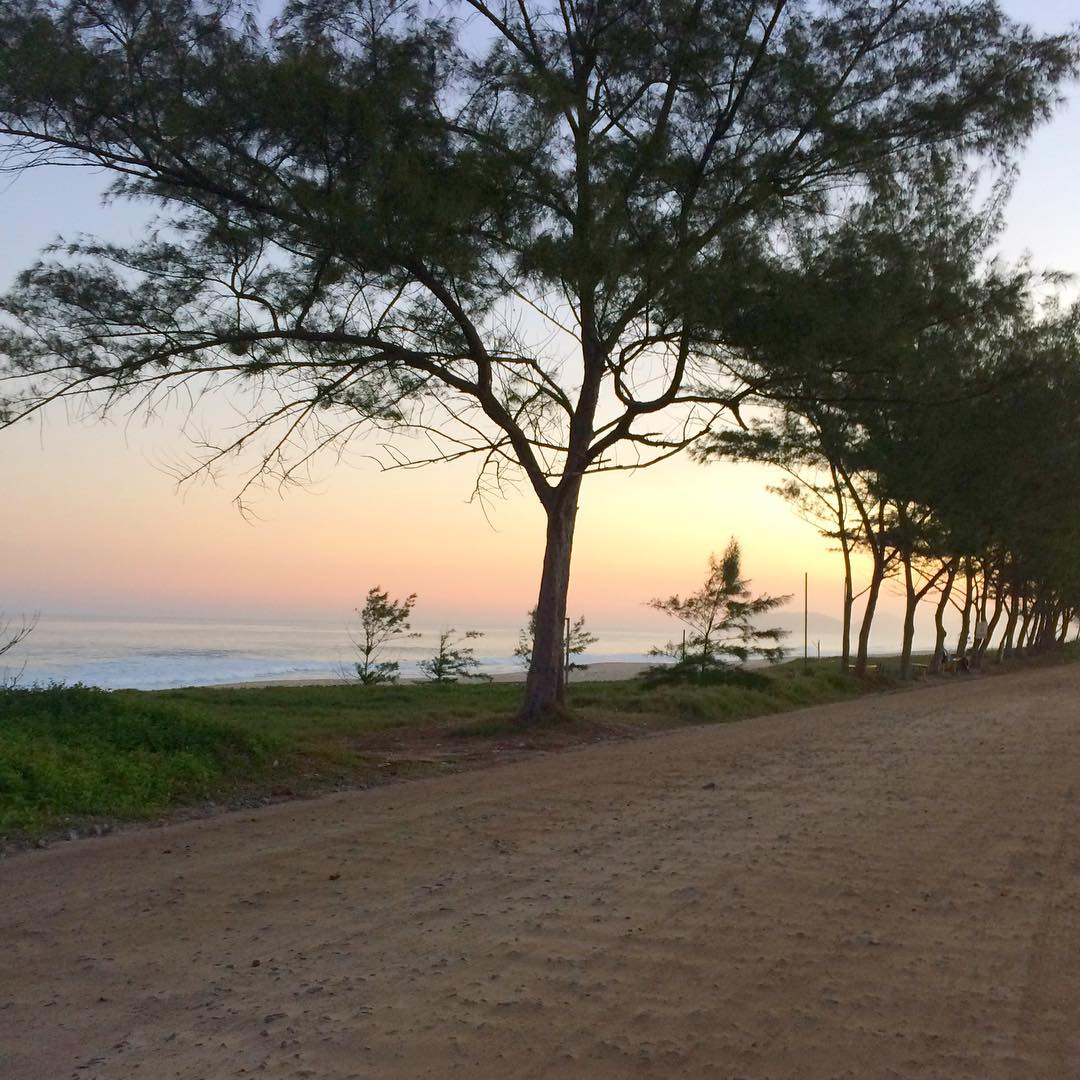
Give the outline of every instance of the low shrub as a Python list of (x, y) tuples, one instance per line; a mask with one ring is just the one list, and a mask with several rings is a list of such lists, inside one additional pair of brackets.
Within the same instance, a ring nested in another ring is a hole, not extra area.
[(739, 667), (715, 663), (703, 667), (700, 662), (688, 660), (669, 665), (661, 665), (648, 669), (641, 677), (648, 688), (667, 685), (713, 686), (729, 686), (766, 691), (772, 686), (772, 680), (765, 674)]

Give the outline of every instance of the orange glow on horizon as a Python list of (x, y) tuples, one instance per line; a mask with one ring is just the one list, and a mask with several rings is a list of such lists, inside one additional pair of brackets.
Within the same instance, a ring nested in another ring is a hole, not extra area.
[[(329, 467), (310, 489), (291, 490), (283, 499), (267, 492), (254, 503), (259, 519), (247, 522), (230, 502), (240, 482), (237, 475), (178, 491), (171, 477), (152, 464), (176, 436), (160, 427), (123, 432), (114, 427), (48, 424), (43, 436), (31, 426), (5, 432), (1, 446), (11, 527), (5, 530), (0, 589), (4, 609), (62, 612), (349, 616), (368, 586), (378, 583), (396, 595), (418, 592), (417, 618), (425, 621), (500, 620), (515, 626), (535, 600), (543, 540), (543, 513), (525, 488), (483, 510), (467, 501), (474, 479), (468, 462), (383, 474), (373, 465)], [(582, 492), (569, 605), (598, 625), (638, 625), (655, 621), (643, 606), (651, 597), (693, 590), (704, 577), (707, 556), (736, 536), (743, 547), (744, 570), (756, 591), (797, 594), (792, 606), (801, 607), (803, 570), (811, 574), (811, 608), (837, 615), (840, 591), (840, 560), (782, 500), (766, 491), (769, 471), (753, 466), (699, 466), (682, 459), (636, 473), (589, 478)]]

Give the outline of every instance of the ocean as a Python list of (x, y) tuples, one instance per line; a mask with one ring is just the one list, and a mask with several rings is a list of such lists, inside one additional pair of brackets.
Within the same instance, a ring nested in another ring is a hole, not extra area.
[[(267, 680), (310, 680), (351, 674), (354, 653), (347, 621), (327, 619), (221, 619), (178, 617), (163, 618), (42, 615), (35, 630), (19, 648), (0, 659), (0, 674), (20, 672), (20, 684), (79, 683), (109, 689), (158, 689)], [(588, 627), (600, 639), (580, 662), (646, 662), (650, 648), (682, 635), (675, 623), (661, 629)], [(483, 672), (492, 675), (524, 670), (512, 653), (518, 641), (519, 627), (479, 626), (484, 636), (471, 642)], [(420, 678), (418, 662), (433, 653), (441, 626), (416, 626), (422, 636), (389, 649), (385, 658), (399, 660), (401, 678)], [(840, 642), (832, 619), (811, 614), (810, 655), (838, 655)], [(790, 655), (802, 655), (801, 615), (782, 611), (773, 620), (793, 630), (786, 643)], [(888, 619), (873, 644), (874, 653), (896, 653), (899, 643), (893, 620)], [(916, 647), (928, 648), (924, 633), (917, 636)]]
[[(265, 680), (305, 680), (350, 674), (354, 653), (348, 624), (342, 620), (291, 619), (285, 620), (71, 616), (42, 615), (35, 630), (20, 647), (0, 660), (0, 667), (14, 673), (21, 669), (20, 684), (79, 683), (106, 688), (156, 689)], [(647, 661), (649, 647), (662, 643), (663, 634), (599, 628), (600, 642), (584, 661)], [(485, 673), (497, 674), (523, 670), (512, 653), (518, 641), (518, 627), (477, 627), (484, 635), (470, 642)], [(422, 636), (389, 648), (385, 658), (400, 660), (402, 678), (420, 677), (417, 662), (433, 654), (441, 627), (416, 627)]]

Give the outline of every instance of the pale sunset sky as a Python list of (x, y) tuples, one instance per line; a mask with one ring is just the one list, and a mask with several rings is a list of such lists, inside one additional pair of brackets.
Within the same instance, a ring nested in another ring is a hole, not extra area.
[[(227, 467), (216, 482), (176, 487), (169, 467), (192, 451), (173, 415), (147, 424), (141, 417), (69, 423), (63, 409), (0, 434), (0, 611), (87, 614), (346, 617), (376, 582), (396, 594), (419, 592), (418, 620), (517, 623), (536, 597), (544, 527), (535, 497), (524, 488), (483, 510), (467, 502), (475, 475), (469, 462), (382, 473), (358, 444), (346, 462), (322, 461), (307, 488), (263, 493), (253, 503), (259, 519), (245, 520), (232, 504), (243, 474)], [(744, 547), (744, 568), (757, 590), (801, 595), (803, 570), (810, 572), (810, 609), (837, 616), (841, 590), (840, 560), (766, 485), (776, 478), (751, 466), (699, 466), (680, 459), (638, 473), (600, 476), (587, 482), (582, 496), (571, 589), (571, 611), (585, 612), (595, 626), (634, 626), (649, 620), (642, 603), (650, 597), (695, 588), (703, 577), (706, 557), (736, 535)], [(1080, 274), (1080, 215), (1076, 208), (1080, 161), (1080, 97), (1075, 86), (1066, 88), (1071, 100), (1033, 139), (1023, 157), (1001, 250), (1010, 260), (1029, 252), (1035, 265)], [(120, 240), (135, 233), (143, 215), (124, 205), (100, 206), (102, 179), (84, 170), (48, 169), (6, 179), (0, 190), (0, 289), (54, 237), (97, 232)], [(1079, 14), (1075, 0), (1007, 0), (1005, 10), (1045, 31), (1064, 30)]]

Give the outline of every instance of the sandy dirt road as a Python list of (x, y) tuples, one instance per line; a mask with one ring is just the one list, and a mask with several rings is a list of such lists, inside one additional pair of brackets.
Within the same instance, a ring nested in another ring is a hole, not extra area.
[(764, 719), (573, 751), (486, 770), (62, 845), (0, 862), (0, 1077), (10, 1080), (153, 1078), (637, 1078), (1080, 1078), (1080, 669), (1079, 665), (929, 688)]

